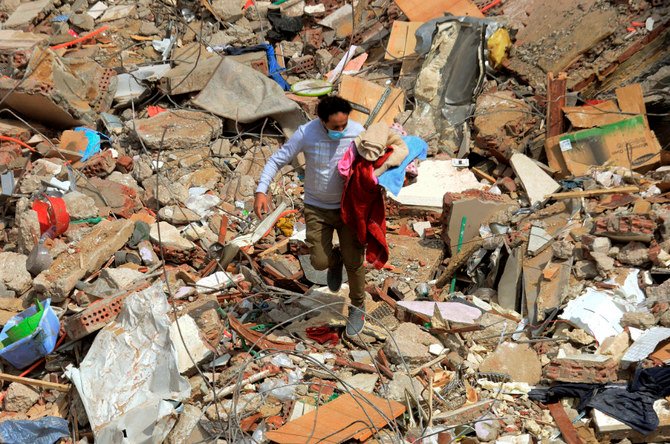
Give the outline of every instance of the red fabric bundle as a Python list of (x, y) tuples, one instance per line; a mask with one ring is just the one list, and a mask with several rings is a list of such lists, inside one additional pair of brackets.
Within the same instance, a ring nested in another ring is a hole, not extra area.
[(314, 340), (320, 344), (325, 344), (323, 343), (330, 342), (334, 346), (338, 344), (339, 340), (339, 336), (335, 330), (327, 326), (323, 326), (319, 327), (310, 327), (306, 328), (306, 333), (308, 338)]
[(341, 211), (343, 222), (349, 226), (355, 233), (359, 242), (367, 246), (366, 257), (367, 261), (377, 269), (381, 269), (388, 260), (389, 252), (386, 240), (385, 202), (382, 187), (378, 184), (374, 175), (374, 170), (380, 167), (394, 150), (388, 148), (384, 155), (372, 163), (358, 155), (352, 166), (350, 174), (345, 183), (341, 204)]

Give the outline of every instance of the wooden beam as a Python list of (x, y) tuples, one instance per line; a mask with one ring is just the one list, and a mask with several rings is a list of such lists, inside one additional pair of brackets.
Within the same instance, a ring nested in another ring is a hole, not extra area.
[(0, 373), (0, 380), (5, 380), (5, 381), (21, 383), (21, 384), (40, 387), (50, 390), (55, 390), (63, 392), (68, 392), (72, 386), (68, 384), (64, 384), (56, 383), (34, 379), (17, 376), (12, 375), (4, 373)]
[(625, 186), (621, 187), (618, 187), (606, 189), (601, 189), (581, 191), (574, 191), (551, 194), (548, 197), (552, 199), (568, 199), (585, 197), (589, 197), (601, 195), (621, 193), (634, 193), (640, 191), (639, 187), (635, 186)]
[(290, 238), (286, 238), (282, 240), (281, 240), (265, 250), (259, 253), (257, 257), (260, 259), (264, 258), (272, 254), (278, 250), (285, 246), (290, 242)]
[(577, 431), (568, 417), (562, 405), (557, 402), (548, 405), (549, 410), (557, 425), (564, 439), (567, 444), (583, 444), (583, 442), (578, 435)]
[(477, 177), (480, 179), (484, 179), (494, 184), (498, 181), (492, 176), (486, 173), (485, 172), (473, 167), (471, 170), (475, 175)]
[(567, 74), (563, 72), (558, 73), (558, 78), (554, 78), (554, 74), (550, 71), (547, 76), (547, 115), (546, 119), (547, 123), (547, 137), (551, 137), (559, 135), (564, 132), (563, 117), (563, 113), (562, 108), (566, 105), (567, 83)]

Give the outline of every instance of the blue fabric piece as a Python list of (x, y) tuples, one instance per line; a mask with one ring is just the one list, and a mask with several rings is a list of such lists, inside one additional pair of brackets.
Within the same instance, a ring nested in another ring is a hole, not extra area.
[(84, 132), (88, 140), (87, 146), (85, 150), (82, 154), (82, 157), (81, 161), (84, 162), (94, 155), (100, 152), (101, 146), (101, 138), (109, 139), (106, 136), (94, 130), (84, 127), (78, 127), (73, 130), (79, 132)]
[(68, 421), (62, 418), (51, 416), (47, 416), (34, 420), (8, 420), (0, 423), (0, 442), (6, 444), (23, 444), (27, 443), (36, 444), (53, 444), (64, 438), (70, 438)]
[(225, 46), (224, 51), (229, 55), (237, 55), (264, 50), (266, 53), (268, 64), (268, 68), (269, 76), (279, 84), (284, 91), (290, 91), (290, 86), (281, 75), (280, 72), (285, 71), (285, 68), (280, 67), (276, 58), (273, 46), (267, 43), (265, 43), (247, 47), (239, 47)]
[(274, 80), (282, 87), (284, 91), (290, 91), (290, 86), (285, 79), (281, 76), (280, 72), (285, 71), (285, 68), (281, 68), (278, 63), (276, 58), (274, 49), (272, 45), (266, 43), (264, 44), (266, 53), (267, 55), (269, 76)]
[(415, 159), (425, 160), (427, 157), (428, 144), (422, 139), (416, 136), (405, 136), (403, 139), (409, 149), (409, 153), (400, 165), (389, 169), (382, 174), (378, 179), (378, 183), (395, 196), (398, 195), (403, 185), (405, 177), (405, 171), (408, 165)]

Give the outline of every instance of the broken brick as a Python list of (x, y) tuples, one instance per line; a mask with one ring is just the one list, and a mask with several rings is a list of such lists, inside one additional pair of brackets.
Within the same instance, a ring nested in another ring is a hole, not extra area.
[(618, 371), (618, 361), (605, 356), (593, 355), (584, 355), (575, 356), (568, 356), (564, 358), (557, 358), (552, 360), (549, 364), (544, 367), (544, 374), (545, 378), (554, 381), (588, 383), (599, 383), (614, 382), (618, 380), (617, 369)]

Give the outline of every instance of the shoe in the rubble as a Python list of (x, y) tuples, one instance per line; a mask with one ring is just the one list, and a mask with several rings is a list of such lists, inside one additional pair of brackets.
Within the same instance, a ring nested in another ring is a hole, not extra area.
[[(340, 290), (342, 283), (343, 277), (343, 273), (342, 271), (343, 265), (341, 260), (338, 260), (334, 266), (328, 268), (327, 273), (327, 283), (328, 287), (332, 292), (336, 292)], [(339, 252), (332, 252), (339, 257)]]
[(365, 325), (365, 315), (364, 311), (357, 307), (351, 307), (348, 317), (345, 331), (346, 335), (350, 337), (354, 337), (358, 335), (362, 332)]

